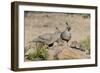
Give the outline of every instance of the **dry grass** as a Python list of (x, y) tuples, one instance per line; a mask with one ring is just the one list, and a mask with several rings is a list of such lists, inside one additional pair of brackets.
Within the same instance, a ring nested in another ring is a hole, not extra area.
[[(28, 53), (26, 59), (31, 60), (31, 61), (35, 61), (35, 60), (46, 60), (48, 58), (48, 46), (46, 44), (43, 44), (43, 43), (36, 43), (35, 47), (36, 46), (36, 48), (30, 48), (30, 49), (35, 49), (30, 51), (32, 51)], [(32, 52), (33, 51), (33, 52)]]

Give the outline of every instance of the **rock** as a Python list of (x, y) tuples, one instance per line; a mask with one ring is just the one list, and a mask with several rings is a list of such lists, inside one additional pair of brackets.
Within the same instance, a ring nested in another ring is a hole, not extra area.
[(79, 43), (76, 41), (72, 41), (70, 45), (71, 48), (76, 48), (76, 45)]
[(50, 60), (54, 60), (56, 55), (58, 55), (58, 53), (62, 51), (62, 46), (61, 46), (55, 45), (57, 46), (54, 46), (50, 48), (49, 47), (48, 54), (48, 59)]
[(59, 53), (58, 56), (59, 59), (84, 59), (89, 58), (86, 54), (86, 53), (76, 49), (68, 48), (66, 49), (65, 47), (62, 51), (62, 52)]
[[(28, 53), (30, 51), (31, 52), (31, 50), (34, 50), (34, 48), (37, 47), (35, 46), (37, 44), (32, 42), (32, 43), (29, 43), (25, 46), (25, 50), (24, 51), (25, 53)], [(30, 50), (30, 49), (32, 49)]]
[(85, 52), (75, 49), (71, 48), (67, 46), (68, 47), (64, 46), (57, 46), (53, 47), (53, 48), (49, 50), (49, 60), (54, 60), (56, 56), (56, 59), (62, 60), (69, 59), (84, 59), (89, 58), (88, 54), (87, 56)]
[(77, 49), (83, 51), (85, 51), (85, 46), (81, 43), (77, 41), (72, 41), (70, 45), (71, 48)]
[[(61, 45), (60, 43), (60, 45), (56, 45), (52, 47), (49, 47), (48, 50), (48, 56), (47, 60), (61, 60), (74, 59), (85, 59), (89, 58), (89, 55), (88, 55), (83, 51), (76, 49), (71, 48), (70, 46), (66, 46), (66, 44)], [(28, 53), (34, 53), (36, 50), (34, 46), (36, 44), (31, 43), (28, 48), (28, 49), (25, 54), (26, 58), (27, 56), (28, 55), (30, 54)], [(37, 59), (36, 58), (36, 60), (37, 60)]]
[(27, 55), (35, 53), (36, 51), (34, 48), (30, 48), (30, 50), (29, 48), (25, 54), (27, 57)]

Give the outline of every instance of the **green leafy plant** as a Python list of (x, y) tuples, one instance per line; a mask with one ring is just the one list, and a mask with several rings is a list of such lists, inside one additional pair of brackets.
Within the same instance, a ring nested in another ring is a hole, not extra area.
[(36, 51), (32, 53), (30, 53), (27, 55), (27, 59), (32, 60), (32, 61), (35, 60), (46, 60), (48, 57), (48, 46), (46, 44), (40, 43), (36, 43), (35, 47), (37, 48), (33, 49)]
[(90, 54), (90, 37), (89, 36), (83, 40), (81, 40), (81, 42), (85, 47), (86, 53), (89, 54)]

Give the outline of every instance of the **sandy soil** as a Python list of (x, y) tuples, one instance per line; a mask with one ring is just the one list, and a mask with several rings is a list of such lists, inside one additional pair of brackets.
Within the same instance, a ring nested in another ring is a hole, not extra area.
[(68, 22), (68, 23), (71, 27), (71, 32), (72, 36), (71, 40), (68, 42), (70, 43), (70, 41), (74, 41), (79, 41), (87, 37), (88, 36), (90, 36), (90, 17), (84, 17), (84, 14), (76, 14), (60, 13), (51, 13), (35, 12), (25, 12), (25, 23), (24, 21), (25, 25), (25, 46), (27, 46), (27, 43), (38, 36), (46, 33), (52, 33), (56, 31), (57, 31), (56, 28), (57, 27), (58, 27), (60, 31), (64, 31), (66, 27), (66, 24), (64, 23)]
[(68, 22), (71, 27), (72, 30), (71, 31), (72, 36), (71, 40), (76, 40), (78, 41), (85, 38), (90, 35), (90, 18), (84, 18), (83, 15), (77, 14), (72, 14), (56, 13), (42, 13), (26, 12), (25, 15), (25, 46), (26, 44), (26, 43), (30, 41), (36, 37), (42, 34), (47, 33), (52, 33), (56, 31), (57, 31), (56, 28), (57, 27), (61, 30), (59, 31), (63, 31), (64, 30), (66, 26), (65, 23)]

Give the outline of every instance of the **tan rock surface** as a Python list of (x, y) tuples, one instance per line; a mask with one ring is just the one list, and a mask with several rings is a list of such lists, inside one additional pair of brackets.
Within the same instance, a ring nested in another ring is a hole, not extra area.
[(84, 52), (76, 49), (69, 48), (71, 47), (63, 46), (57, 46), (52, 48), (55, 48), (53, 50), (49, 50), (49, 60), (53, 60), (56, 55), (57, 57), (57, 58), (61, 60), (66, 59), (85, 59), (90, 57)]

